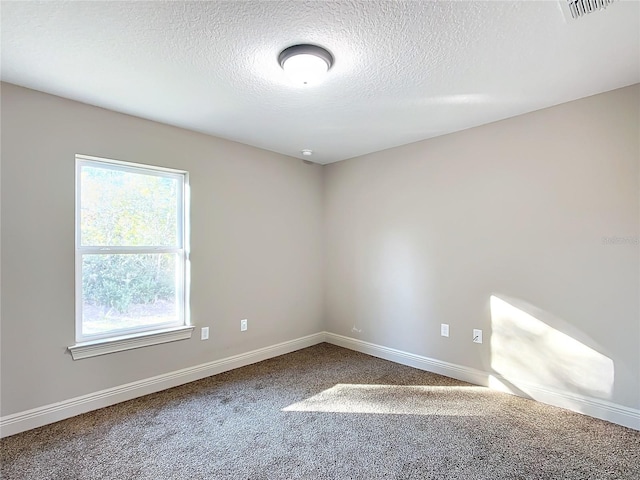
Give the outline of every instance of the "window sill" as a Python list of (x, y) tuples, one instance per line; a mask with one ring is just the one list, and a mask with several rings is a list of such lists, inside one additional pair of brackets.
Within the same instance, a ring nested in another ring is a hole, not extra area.
[(116, 352), (164, 343), (187, 339), (191, 338), (195, 326), (182, 326), (157, 331), (134, 334), (111, 338), (79, 343), (67, 348), (72, 356), (73, 360), (77, 360)]

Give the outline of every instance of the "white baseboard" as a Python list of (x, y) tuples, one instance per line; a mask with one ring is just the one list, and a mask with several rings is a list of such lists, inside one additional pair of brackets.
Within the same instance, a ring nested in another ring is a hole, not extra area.
[(0, 418), (0, 438), (15, 434), (101, 408), (204, 378), (311, 346), (325, 341), (325, 333), (321, 332), (271, 346), (180, 370), (73, 398), (52, 404), (5, 416)]
[(344, 336), (326, 332), (325, 341), (329, 343), (401, 364), (436, 373), (471, 383), (496, 389), (551, 405), (563, 408), (638, 430), (640, 430), (640, 410), (616, 404), (605, 400), (550, 388), (525, 382), (518, 382), (518, 391), (509, 389), (510, 382), (498, 374), (487, 372), (418, 355)]
[[(177, 386), (324, 342), (329, 343), (401, 364), (451, 377), (478, 385), (494, 388), (505, 380), (499, 375), (390, 348), (327, 332), (315, 334), (237, 355), (138, 381), (10, 415), (0, 417), (0, 438), (12, 435), (104, 407)], [(619, 405), (600, 399), (550, 389), (543, 386), (519, 383), (518, 387), (526, 392), (514, 392), (504, 388), (498, 389), (605, 420), (635, 429), (640, 431), (640, 410)]]

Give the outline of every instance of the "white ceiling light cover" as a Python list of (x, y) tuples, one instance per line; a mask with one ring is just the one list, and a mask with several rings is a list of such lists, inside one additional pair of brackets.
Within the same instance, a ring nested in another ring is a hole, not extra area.
[(297, 84), (308, 85), (318, 84), (324, 77), (333, 64), (333, 57), (328, 51), (321, 47), (313, 45), (294, 45), (284, 50), (279, 57), (279, 63), (291, 81)]

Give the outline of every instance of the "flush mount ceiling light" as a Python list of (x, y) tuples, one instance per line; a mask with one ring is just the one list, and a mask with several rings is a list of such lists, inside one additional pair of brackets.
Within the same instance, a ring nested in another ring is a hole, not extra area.
[(289, 78), (296, 83), (306, 85), (313, 84), (320, 81), (332, 66), (334, 59), (330, 52), (323, 48), (315, 45), (301, 44), (289, 47), (282, 51), (278, 58), (279, 63)]
[(314, 152), (310, 149), (305, 149), (301, 150), (302, 155), (307, 156), (311, 156), (313, 153)]

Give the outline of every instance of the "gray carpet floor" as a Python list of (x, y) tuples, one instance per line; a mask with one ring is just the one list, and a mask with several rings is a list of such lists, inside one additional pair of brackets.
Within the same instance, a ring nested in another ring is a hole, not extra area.
[(640, 432), (624, 427), (361, 354), (327, 344), (322, 344), (3, 439), (1, 443), (1, 479), (145, 479), (162, 480), (185, 479), (549, 479), (640, 479)]

